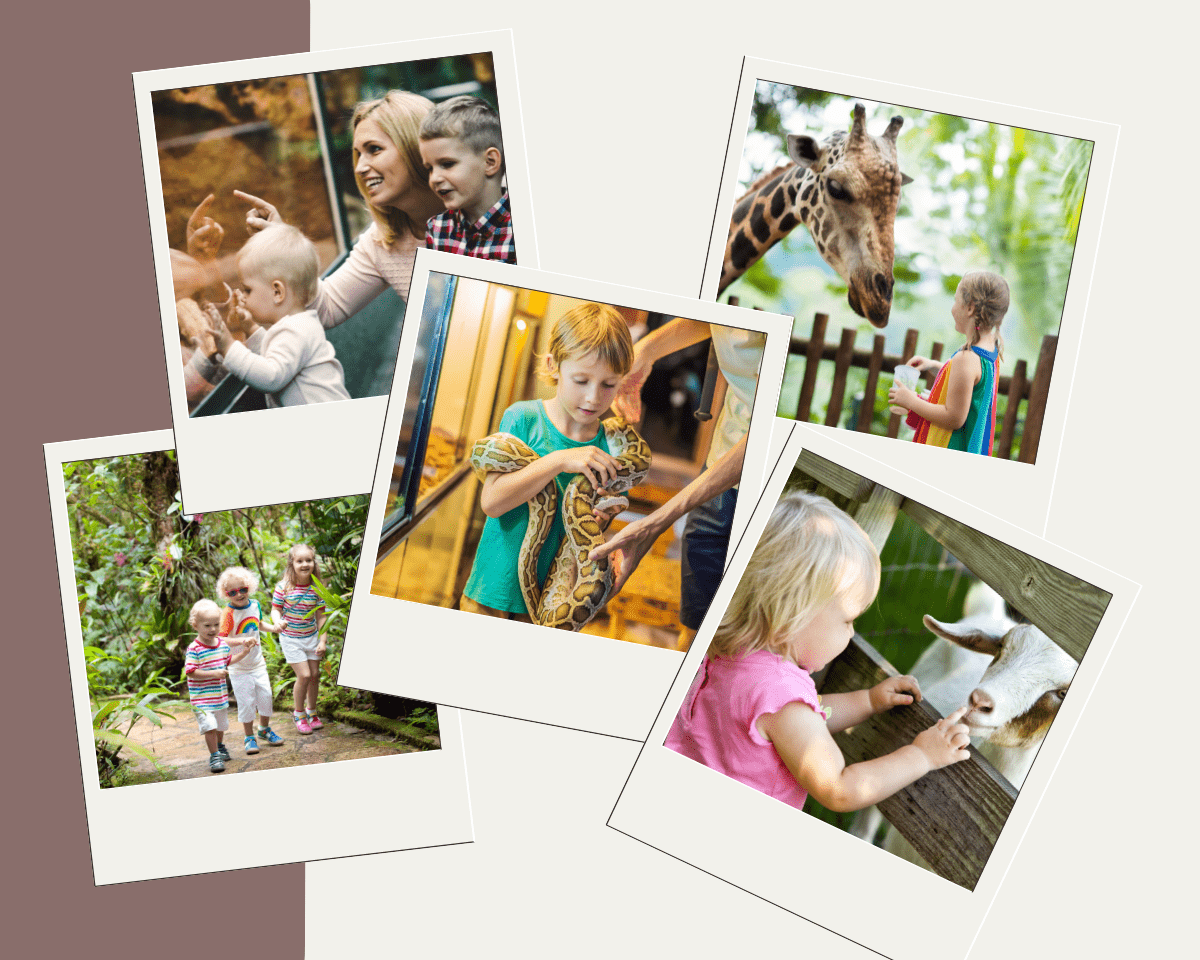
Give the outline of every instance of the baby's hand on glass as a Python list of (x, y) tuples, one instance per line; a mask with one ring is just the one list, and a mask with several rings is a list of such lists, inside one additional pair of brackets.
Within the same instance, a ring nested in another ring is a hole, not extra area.
[(888, 678), (868, 690), (873, 713), (878, 713), (896, 706), (910, 704), (923, 698), (917, 680), (908, 674)]
[(208, 325), (208, 331), (213, 338), (219, 353), (225, 354), (233, 344), (234, 338), (225, 324), (217, 307), (211, 304), (205, 304), (203, 308)]
[(924, 753), (929, 762), (931, 771), (969, 758), (970, 741), (969, 728), (959, 721), (969, 710), (970, 706), (964, 706), (920, 733), (912, 743)]

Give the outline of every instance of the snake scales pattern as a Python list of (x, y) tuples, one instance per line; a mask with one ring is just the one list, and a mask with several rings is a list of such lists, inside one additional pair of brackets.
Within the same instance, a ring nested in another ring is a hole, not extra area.
[[(620, 465), (616, 478), (603, 488), (601, 497), (584, 474), (574, 477), (567, 486), (563, 506), (563, 522), (567, 532), (550, 568), (544, 589), (538, 586), (537, 561), (550, 530), (557, 506), (557, 484), (553, 479), (529, 501), (529, 520), (518, 558), (518, 580), (531, 620), (540, 625), (577, 632), (593, 619), (608, 601), (614, 577), (609, 560), (588, 561), (588, 553), (603, 540), (603, 529), (593, 514), (594, 508), (629, 501), (621, 495), (644, 480), (651, 465), (651, 451), (641, 436), (621, 418), (613, 417), (601, 422), (611, 454)], [(507, 433), (497, 433), (475, 442), (470, 456), (473, 469), (481, 483), (489, 472), (513, 473), (538, 460), (538, 454), (519, 438)]]

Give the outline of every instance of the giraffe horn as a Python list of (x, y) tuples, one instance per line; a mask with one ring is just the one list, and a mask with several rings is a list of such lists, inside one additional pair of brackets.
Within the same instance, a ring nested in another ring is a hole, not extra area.
[(898, 133), (904, 122), (903, 117), (897, 115), (892, 117), (887, 128), (883, 134), (883, 139), (895, 142)]
[(855, 104), (853, 111), (853, 121), (849, 136), (850, 142), (860, 141), (866, 134), (866, 112), (865, 107), (861, 104)]

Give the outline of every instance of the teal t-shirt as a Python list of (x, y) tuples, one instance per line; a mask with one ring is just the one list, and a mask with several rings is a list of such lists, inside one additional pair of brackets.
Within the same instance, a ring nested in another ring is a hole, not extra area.
[[(518, 558), (529, 520), (529, 504), (523, 503), (499, 517), (486, 520), (464, 593), (475, 602), (499, 610), (515, 613), (527, 613), (518, 578)], [(594, 446), (610, 454), (603, 428), (590, 441), (574, 441), (562, 434), (550, 420), (542, 400), (517, 402), (505, 411), (498, 432), (509, 433), (524, 441), (540, 456), (562, 449)], [(538, 582), (544, 583), (555, 555), (565, 535), (561, 514), (561, 506), (566, 487), (575, 474), (561, 473), (555, 478), (559, 493), (558, 510), (546, 542), (538, 557)]]

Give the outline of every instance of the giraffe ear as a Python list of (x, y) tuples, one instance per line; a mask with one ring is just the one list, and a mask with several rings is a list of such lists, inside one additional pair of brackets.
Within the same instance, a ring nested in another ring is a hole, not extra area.
[(820, 158), (821, 150), (816, 140), (810, 136), (789, 134), (787, 138), (787, 151), (790, 158), (800, 167), (808, 168)]
[(906, 174), (901, 171), (902, 180), (900, 185), (904, 186), (909, 184), (913, 182), (913, 178)]

